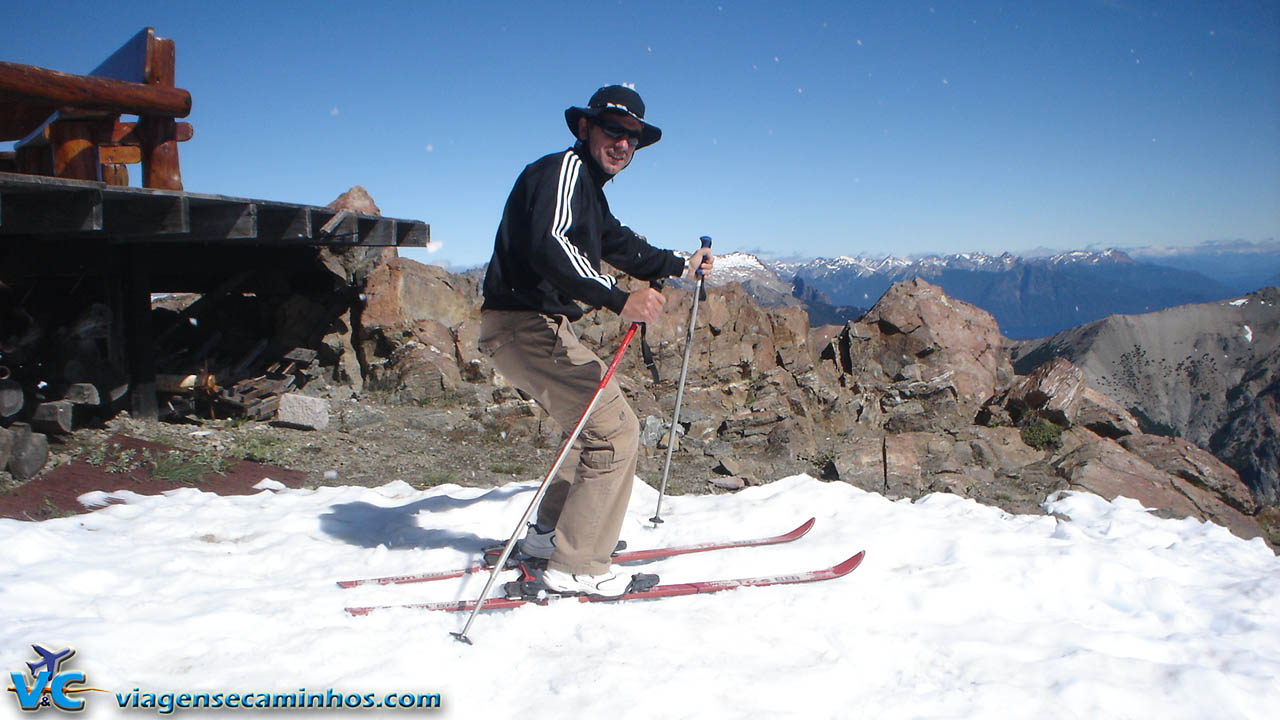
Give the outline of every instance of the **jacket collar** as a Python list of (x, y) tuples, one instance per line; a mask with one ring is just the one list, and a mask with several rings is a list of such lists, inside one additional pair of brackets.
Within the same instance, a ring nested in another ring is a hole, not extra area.
[(595, 187), (602, 188), (605, 183), (614, 178), (614, 175), (608, 174), (593, 158), (585, 145), (582, 141), (578, 141), (572, 149), (580, 158), (588, 169)]

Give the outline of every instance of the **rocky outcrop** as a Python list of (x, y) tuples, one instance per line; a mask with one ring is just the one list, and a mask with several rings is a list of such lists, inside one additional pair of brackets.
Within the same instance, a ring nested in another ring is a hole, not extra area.
[(1091, 492), (1108, 499), (1123, 496), (1135, 499), (1161, 516), (1174, 518), (1191, 517), (1224, 525), (1234, 533), (1245, 538), (1263, 537), (1263, 533), (1256, 521), (1224, 501), (1221, 495), (1208, 488), (1161, 469), (1110, 439), (1099, 438), (1077, 448), (1055, 461), (1054, 465), (1069, 482), (1071, 488)]
[(892, 286), (868, 313), (855, 323), (849, 323), (841, 337), (836, 356), (843, 371), (871, 385), (879, 386), (885, 383), (945, 383), (958, 401), (976, 405), (989, 398), (998, 384), (1012, 376), (1012, 370), (1002, 352), (1002, 337), (991, 315), (971, 305), (950, 299), (936, 286), (916, 278)]
[(385, 391), (404, 400), (422, 400), (441, 397), (457, 390), (465, 377), (479, 379), (484, 377), (483, 362), (474, 346), (480, 312), (471, 300), (475, 288), (468, 287), (469, 280), (434, 266), (427, 266), (402, 257), (377, 266), (370, 274), (365, 287), (363, 308), (359, 320), (359, 355), (368, 389)]
[(1147, 432), (1179, 436), (1208, 450), (1234, 468), (1260, 503), (1280, 504), (1280, 356), (1280, 288), (1266, 288), (1234, 300), (1178, 307), (1143, 315), (1113, 316), (1039, 340), (1016, 344), (1013, 349), (1015, 368), (1026, 373), (1054, 357), (1066, 358), (1082, 371), (1088, 384), (1134, 414)]
[(1035, 369), (1028, 375), (1020, 377), (1009, 389), (992, 396), (978, 413), (978, 422), (985, 425), (1027, 424), (1035, 420), (1046, 420), (1064, 428), (1080, 425), (1101, 436), (1115, 439), (1140, 432), (1139, 425), (1132, 415), (1102, 393), (1087, 386), (1083, 372), (1068, 360), (1057, 357)]
[[(930, 492), (951, 492), (1020, 512), (1037, 512), (1049, 493), (1069, 488), (1134, 497), (1163, 513), (1216, 521), (1249, 538), (1259, 534), (1244, 486), (1201, 450), (1140, 434), (1137, 421), (1119, 404), (1086, 383), (1085, 373), (1066, 359), (1054, 360), (1024, 377), (1014, 376), (998, 327), (986, 312), (947, 297), (937, 287), (916, 279), (893, 286), (863, 318), (839, 328), (811, 328), (800, 307), (761, 309), (737, 283), (711, 288), (700, 306), (677, 439), (678, 466), (705, 477), (717, 473), (750, 484), (797, 472), (809, 472), (895, 497), (915, 498)], [(370, 272), (359, 322), (359, 346), (368, 387), (417, 401), (461, 393), (483, 398), (467, 420), (472, 425), (553, 448), (563, 430), (498, 377), (474, 349), (479, 316), (475, 280), (398, 258)], [(624, 356), (617, 377), (641, 419), (641, 475), (656, 471), (667, 446), (693, 291), (669, 287), (663, 316), (646, 329), (661, 379), (654, 383), (635, 348)], [(612, 313), (595, 310), (574, 324), (580, 337), (603, 358), (611, 358), (628, 326)], [(1030, 448), (1018, 424), (1026, 417), (1049, 419), (1061, 428), (1056, 443)], [(975, 422), (981, 410), (1004, 421)]]
[(1247, 514), (1256, 514), (1259, 508), (1248, 488), (1235, 471), (1211, 454), (1183, 439), (1143, 434), (1134, 434), (1121, 439), (1120, 443), (1124, 448), (1141, 457), (1158, 469), (1212, 492), (1236, 509)]

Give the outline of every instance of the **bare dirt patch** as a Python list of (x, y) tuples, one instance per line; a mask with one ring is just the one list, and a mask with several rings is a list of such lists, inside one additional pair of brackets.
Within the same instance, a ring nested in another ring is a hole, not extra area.
[[(446, 484), (492, 487), (515, 481), (539, 481), (547, 473), (559, 448), (560, 430), (552, 425), (531, 432), (527, 426), (509, 431), (481, 424), (470, 416), (479, 408), (466, 403), (429, 406), (388, 402), (365, 396), (357, 400), (331, 401), (329, 428), (322, 430), (301, 430), (244, 420), (202, 419), (195, 425), (136, 420), (123, 412), (99, 427), (82, 428), (70, 435), (50, 438), (51, 458), (45, 470), (27, 483), (17, 483), (0, 471), (0, 517), (35, 521), (89, 511), (76, 499), (85, 492), (126, 490), (155, 495), (178, 487), (193, 487), (220, 494), (250, 494), (265, 476), (293, 487), (356, 485), (374, 487), (398, 480), (420, 489)], [(668, 494), (714, 491), (707, 482), (714, 462), (710, 457), (680, 453), (672, 464)], [(171, 460), (170, 465), (189, 465), (220, 458), (219, 467), (192, 479), (175, 479), (156, 474), (154, 459)], [(654, 486), (660, 479), (665, 450), (643, 447), (637, 475)]]

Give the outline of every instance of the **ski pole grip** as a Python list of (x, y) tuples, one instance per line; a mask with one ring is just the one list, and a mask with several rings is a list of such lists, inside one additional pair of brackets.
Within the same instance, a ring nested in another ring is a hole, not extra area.
[[(701, 247), (704, 248), (710, 248), (712, 245), (712, 237), (704, 235), (700, 237)], [(700, 265), (696, 272), (697, 277), (701, 278), (703, 274)]]

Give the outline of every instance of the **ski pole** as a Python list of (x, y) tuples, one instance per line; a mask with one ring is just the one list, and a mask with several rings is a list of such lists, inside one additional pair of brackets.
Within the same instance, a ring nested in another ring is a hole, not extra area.
[(633, 323), (624, 336), (620, 347), (572, 431), (559, 452), (551, 469), (538, 487), (534, 497), (526, 509), (507, 542), (500, 557), (492, 569), (484, 589), (480, 595), (462, 631), (449, 633), (456, 639), (469, 645), (473, 643), (467, 634), (488, 596), (499, 574), (503, 569), (513, 550), (521, 529), (523, 529), (548, 488), (551, 480), (557, 473), (582, 430), (600, 395), (613, 375), (627, 347), (642, 323)]
[[(691, 315), (687, 331), (686, 342), (669, 436), (663, 474), (655, 514), (650, 520), (656, 525), (664, 522), (660, 515), (661, 506), (668, 480), (669, 472), (676, 440), (676, 429), (678, 424), (690, 357), (699, 301), (704, 294), (704, 277), (700, 266), (696, 272), (698, 280), (696, 291), (692, 300)], [(708, 235), (700, 238), (702, 248), (711, 248), (712, 240)]]

